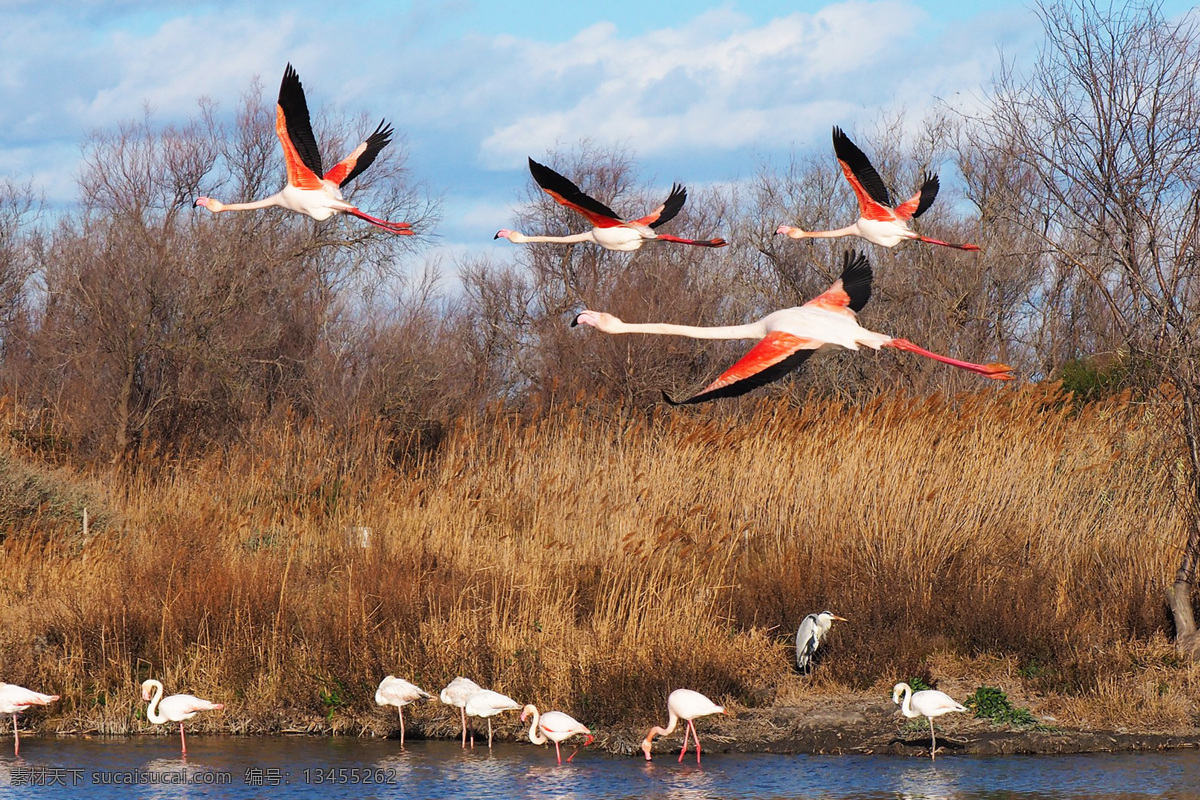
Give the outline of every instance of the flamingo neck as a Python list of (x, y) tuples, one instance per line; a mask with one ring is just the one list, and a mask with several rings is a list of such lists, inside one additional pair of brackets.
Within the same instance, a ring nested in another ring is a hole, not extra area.
[(902, 684), (902, 712), (906, 717), (911, 718), (919, 716), (912, 708), (911, 704), (912, 690), (910, 686)]
[(536, 235), (528, 236), (515, 231), (510, 234), (507, 238), (514, 243), (573, 243), (589, 241), (594, 242), (596, 241), (592, 231), (588, 230), (583, 233), (565, 236)]
[(540, 714), (537, 708), (531, 704), (529, 707), (531, 709), (532, 721), (529, 732), (529, 738), (532, 743), (538, 745), (542, 745), (546, 744), (548, 740), (541, 732), (539, 726)]
[(226, 211), (230, 211), (251, 210), (279, 206), (283, 206), (282, 197), (281, 193), (279, 193), (260, 200), (242, 203), (222, 204), (217, 208), (209, 208), (214, 213), (218, 213)]
[(158, 710), (158, 706), (164, 692), (164, 686), (159, 682), (155, 680), (151, 682), (154, 689), (154, 693), (147, 708), (147, 719), (154, 724), (162, 724), (169, 721), (166, 717), (160, 714)]
[(605, 332), (610, 334), (641, 333), (660, 334), (682, 336), (697, 339), (720, 339), (724, 340), (745, 339), (759, 339), (767, 334), (765, 327), (758, 322), (741, 325), (705, 327), (681, 325), (665, 323), (627, 323), (621, 322), (612, 324)]
[(822, 231), (805, 231), (798, 238), (839, 238), (847, 236), (863, 236), (856, 222), (855, 224), (838, 229)]

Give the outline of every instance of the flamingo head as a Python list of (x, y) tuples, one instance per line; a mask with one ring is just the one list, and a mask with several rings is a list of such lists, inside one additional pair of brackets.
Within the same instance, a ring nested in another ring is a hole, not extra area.
[(776, 235), (785, 235), (795, 239), (804, 238), (807, 234), (807, 232), (799, 228), (785, 225), (780, 225), (776, 231)]
[(641, 748), (645, 756), (645, 760), (650, 761), (652, 760), (651, 753), (651, 740), (648, 736), (641, 744)]
[(572, 327), (580, 325), (588, 325), (606, 332), (610, 331), (613, 326), (621, 323), (620, 319), (611, 314), (589, 310), (584, 310), (577, 315), (571, 322)]
[(585, 734), (585, 739), (582, 746), (588, 746), (593, 742), (595, 738), (593, 734), (589, 732)]
[(151, 700), (153, 686), (149, 680), (141, 684), (143, 701), (148, 702)]
[(202, 196), (197, 198), (193, 203), (193, 208), (198, 207), (204, 207), (213, 213), (217, 213), (223, 210), (224, 204), (219, 201), (212, 198)]
[(495, 234), (494, 239), (498, 239), (503, 238), (511, 240), (516, 232), (508, 229), (501, 229)]
[(525, 722), (528, 717), (533, 715), (537, 713), (536, 707), (532, 704), (528, 704), (523, 708), (520, 720), (521, 722)]

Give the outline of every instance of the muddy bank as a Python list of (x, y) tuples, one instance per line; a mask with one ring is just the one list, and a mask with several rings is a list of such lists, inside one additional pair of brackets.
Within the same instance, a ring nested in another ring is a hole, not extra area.
[[(888, 702), (861, 702), (818, 708), (781, 707), (738, 711), (725, 718), (706, 718), (696, 721), (704, 751), (718, 752), (801, 754), (867, 754), (928, 755), (930, 743), (928, 721), (923, 718), (911, 721), (900, 715), (896, 706)], [(1200, 747), (1200, 726), (1173, 731), (1094, 730), (1056, 727), (1051, 723), (1024, 730), (962, 715), (944, 715), (936, 721), (938, 755), (1065, 754), (1077, 753), (1171, 749)], [(643, 731), (597, 736), (597, 745), (610, 752), (640, 756), (639, 747)], [(655, 741), (654, 754), (677, 754), (682, 743), (681, 725), (673, 736)]]

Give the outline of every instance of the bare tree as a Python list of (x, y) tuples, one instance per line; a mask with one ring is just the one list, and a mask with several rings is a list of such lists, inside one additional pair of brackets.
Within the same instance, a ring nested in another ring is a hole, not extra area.
[(1046, 36), (1039, 58), (1024, 77), (1006, 67), (994, 81), (990, 113), (976, 122), (981, 149), (1003, 155), (1005, 184), (995, 211), (1036, 239), (1041, 248), (1028, 261), (1041, 277), (1046, 317), (1089, 329), (1068, 334), (1061, 323), (1051, 333), (1060, 358), (1064, 344), (1088, 354), (1105, 350), (1123, 353), (1132, 371), (1149, 381), (1169, 380), (1180, 396), (1178, 424), (1188, 457), (1191, 521), (1179, 568), (1167, 593), (1180, 651), (1200, 656), (1200, 642), (1192, 609), (1200, 542), (1200, 283), (1197, 273), (1200, 220), (1200, 139), (1195, 132), (1200, 113), (1200, 35), (1193, 14), (1175, 22), (1164, 18), (1160, 2), (1102, 6), (1093, 0), (1071, 0), (1037, 5)]
[[(46, 288), (39, 325), (28, 338), (38, 357), (31, 360), (24, 400), (55, 409), (82, 448), (120, 458), (140, 444), (234, 436), (246, 422), (282, 410), (327, 415), (341, 369), (367, 350), (347, 343), (346, 336), (368, 336), (367, 329), (347, 324), (357, 309), (351, 297), (399, 277), (399, 256), (419, 243), (341, 218), (322, 223), (272, 210), (215, 218), (192, 210), (194, 197), (217, 186), (240, 198), (276, 191), (284, 176), (271, 114), (250, 94), (231, 129), (222, 124), (212, 107), (202, 101), (200, 115), (183, 126), (158, 126), (151, 117), (93, 134), (86, 144), (78, 212), (64, 215), (43, 248), (41, 277)], [(436, 219), (436, 205), (406, 177), (401, 147), (393, 144), (355, 186), (381, 214), (401, 213), (427, 230)], [(315, 119), (318, 136), (333, 148), (367, 124), (322, 114)], [(348, 405), (341, 417), (355, 416)]]

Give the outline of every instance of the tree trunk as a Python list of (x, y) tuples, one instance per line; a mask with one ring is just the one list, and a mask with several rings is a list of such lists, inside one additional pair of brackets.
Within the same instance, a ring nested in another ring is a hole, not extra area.
[(1200, 632), (1197, 632), (1192, 599), (1192, 592), (1195, 581), (1197, 555), (1200, 551), (1200, 526), (1193, 522), (1183, 556), (1184, 557), (1173, 584), (1166, 589), (1166, 599), (1173, 615), (1176, 632), (1176, 648), (1179, 653), (1195, 659), (1200, 658)]

